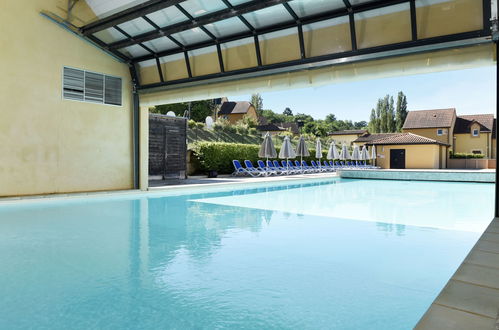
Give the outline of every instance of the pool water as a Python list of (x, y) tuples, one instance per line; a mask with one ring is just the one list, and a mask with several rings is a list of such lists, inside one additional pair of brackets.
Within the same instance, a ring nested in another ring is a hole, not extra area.
[(329, 179), (283, 185), (182, 195), (143, 194), (131, 197), (106, 197), (0, 206), (0, 329), (202, 329), (225, 328), (258, 329), (409, 329), (413, 327), (451, 276), (493, 217), (494, 186), (490, 184)]

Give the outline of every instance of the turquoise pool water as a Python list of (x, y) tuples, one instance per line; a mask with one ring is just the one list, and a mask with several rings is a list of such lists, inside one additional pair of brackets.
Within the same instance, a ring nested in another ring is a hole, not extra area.
[(170, 196), (151, 194), (115, 198), (105, 197), (15, 205), (0, 205), (0, 329), (202, 329), (225, 328), (258, 329), (411, 329), (450, 277), (493, 217), (494, 185), (488, 184), (332, 179), (277, 186)]

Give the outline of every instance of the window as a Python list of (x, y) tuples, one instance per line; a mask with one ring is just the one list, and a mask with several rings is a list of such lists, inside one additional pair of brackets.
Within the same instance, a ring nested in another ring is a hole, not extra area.
[(480, 150), (472, 150), (472, 153), (475, 154), (482, 154), (482, 151)]
[(105, 104), (122, 106), (122, 80), (121, 78), (83, 70), (66, 67), (63, 68), (63, 99)]
[(437, 134), (438, 136), (442, 136), (443, 134), (443, 129), (437, 129)]
[(472, 135), (475, 136), (479, 136), (479, 130), (477, 129), (473, 129), (472, 131)]

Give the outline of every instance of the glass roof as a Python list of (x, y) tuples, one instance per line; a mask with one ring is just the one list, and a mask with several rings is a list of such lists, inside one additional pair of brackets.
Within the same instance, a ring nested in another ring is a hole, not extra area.
[(343, 8), (345, 8), (344, 2), (341, 0), (296, 0), (288, 2), (291, 7), (299, 17), (303, 17), (318, 14), (327, 11)]
[(248, 21), (254, 27), (258, 29), (269, 26), (275, 25), (280, 23), (292, 21), (293, 19), (291, 15), (281, 6), (273, 6), (263, 9), (249, 13), (243, 15)]
[(225, 36), (236, 34), (243, 32), (248, 32), (249, 30), (246, 25), (243, 24), (239, 18), (235, 17), (206, 25), (205, 27), (218, 38)]
[(194, 17), (198, 17), (227, 8), (225, 4), (220, 0), (189, 0), (179, 3), (188, 13)]
[(94, 37), (95, 36), (102, 41), (106, 43), (111, 43), (117, 41), (126, 39), (126, 36), (120, 32), (113, 28), (107, 28), (107, 29), (94, 33)]
[(139, 45), (133, 45), (120, 49), (119, 51), (125, 55), (132, 57), (137, 57), (147, 55), (151, 53)]
[(117, 26), (130, 35), (133, 36), (152, 31), (155, 29), (154, 27), (142, 18), (138, 18), (133, 20), (117, 25)]
[(188, 30), (173, 34), (172, 35), (174, 38), (184, 45), (191, 44), (193, 44), (204, 41), (211, 40), (211, 38), (204, 32), (199, 28), (193, 28), (195, 29)]
[(159, 52), (176, 48), (178, 47), (175, 43), (166, 37), (162, 37), (162, 38), (153, 39), (153, 40), (145, 42), (142, 44), (156, 52)]
[(365, 19), (373, 17), (380, 16), (392, 13), (404, 11), (409, 11), (410, 7), (409, 3), (402, 3), (404, 4), (399, 4), (387, 7), (380, 8), (372, 10), (366, 11), (356, 14), (355, 15), (355, 19)]
[(170, 26), (184, 21), (188, 21), (188, 19), (180, 10), (175, 7), (169, 7), (158, 11), (154, 12), (147, 15), (147, 17), (160, 27)]

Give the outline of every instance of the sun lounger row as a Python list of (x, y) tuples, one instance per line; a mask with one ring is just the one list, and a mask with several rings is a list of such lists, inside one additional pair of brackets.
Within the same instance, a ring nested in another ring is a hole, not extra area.
[(370, 165), (368, 165), (364, 162), (349, 162), (345, 163), (343, 162), (323, 161), (323, 163), (311, 160), (310, 165), (305, 161), (300, 162), (296, 159), (293, 163), (291, 160), (286, 161), (268, 160), (265, 163), (262, 159), (257, 161), (257, 166), (254, 166), (252, 162), (248, 160), (244, 160), (244, 166), (237, 160), (233, 160), (234, 169), (233, 176), (258, 176), (281, 175), (301, 174), (327, 172), (333, 172), (339, 169), (359, 169), (374, 168)]

